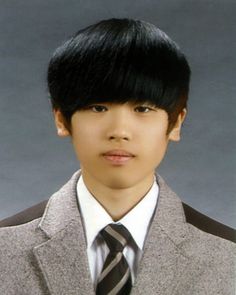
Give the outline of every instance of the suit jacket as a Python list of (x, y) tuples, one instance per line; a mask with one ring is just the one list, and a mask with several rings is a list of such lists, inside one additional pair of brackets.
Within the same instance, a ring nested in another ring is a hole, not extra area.
[[(22, 224), (0, 227), (0, 295), (40, 295), (44, 294), (59, 295), (72, 295), (76, 294), (87, 295), (94, 294), (89, 268), (86, 250), (86, 241), (76, 195), (76, 185), (81, 171), (77, 171), (72, 177), (60, 190), (50, 197), (42, 216)], [(236, 244), (228, 239), (220, 237), (216, 233), (212, 234), (199, 228), (187, 221), (186, 212), (190, 212), (173, 191), (169, 188), (161, 177), (157, 174), (157, 181), (160, 187), (157, 208), (145, 243), (143, 256), (140, 263), (137, 277), (131, 293), (132, 295), (145, 294), (154, 295), (158, 294), (163, 295), (236, 295)], [(229, 230), (231, 234), (235, 235), (235, 231)]]

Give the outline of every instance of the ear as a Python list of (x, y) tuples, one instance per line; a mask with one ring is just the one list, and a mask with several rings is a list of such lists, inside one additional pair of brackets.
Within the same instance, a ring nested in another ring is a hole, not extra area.
[(56, 111), (55, 109), (53, 110), (55, 123), (57, 130), (57, 132), (58, 136), (63, 137), (69, 136), (70, 134), (67, 128), (66, 128), (64, 116), (62, 115), (61, 111), (57, 109)]
[(184, 108), (179, 114), (176, 122), (174, 126), (170, 132), (169, 135), (169, 140), (175, 141), (179, 141), (180, 139), (181, 130), (182, 124), (186, 116), (187, 112), (186, 108)]

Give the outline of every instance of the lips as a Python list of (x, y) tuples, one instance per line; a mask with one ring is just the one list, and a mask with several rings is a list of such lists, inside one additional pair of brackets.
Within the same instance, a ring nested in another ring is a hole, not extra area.
[(131, 153), (127, 151), (123, 150), (112, 150), (103, 154), (104, 159), (109, 163), (114, 166), (122, 166), (127, 164), (136, 156)]
[(127, 151), (123, 150), (112, 150), (110, 151), (109, 151), (103, 154), (105, 156), (111, 156), (126, 157), (133, 157), (135, 156), (131, 153)]

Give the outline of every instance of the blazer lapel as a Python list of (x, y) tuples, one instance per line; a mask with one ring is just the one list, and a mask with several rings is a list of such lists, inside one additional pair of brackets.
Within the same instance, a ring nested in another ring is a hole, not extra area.
[(44, 276), (50, 294), (56, 295), (61, 294), (94, 294), (93, 287), (90, 275), (86, 249), (86, 242), (76, 197), (76, 184), (80, 175), (80, 171), (75, 173), (70, 181), (58, 192), (53, 195), (50, 199), (38, 228), (40, 230), (48, 237), (47, 241), (37, 246), (33, 249), (33, 253)]
[(191, 261), (181, 249), (180, 245), (187, 239), (188, 233), (188, 229), (186, 224), (181, 202), (179, 198), (170, 190), (160, 176), (157, 174), (157, 181), (160, 189), (157, 207), (154, 215), (152, 224), (150, 228), (144, 248), (144, 253), (141, 262), (140, 262), (138, 274), (133, 289), (132, 294), (143, 294), (143, 290), (148, 294), (174, 295), (177, 288), (188, 269), (189, 270)]

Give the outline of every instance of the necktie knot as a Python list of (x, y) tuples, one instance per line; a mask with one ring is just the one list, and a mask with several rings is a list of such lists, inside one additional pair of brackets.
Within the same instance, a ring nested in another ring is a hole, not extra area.
[(131, 237), (130, 233), (129, 232), (123, 225), (119, 224), (108, 224), (101, 232), (101, 234), (105, 241), (111, 253), (112, 252), (123, 252), (124, 247), (126, 246)]

